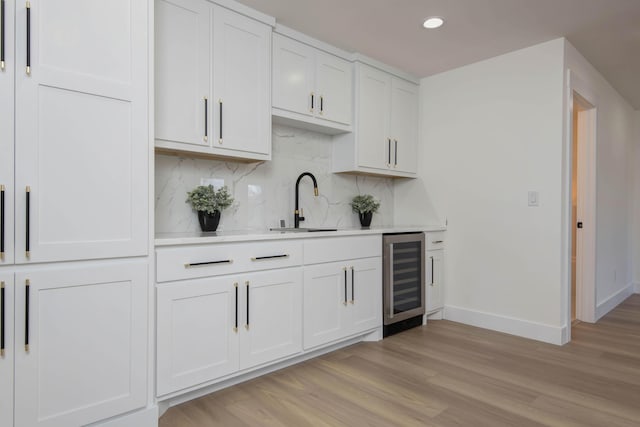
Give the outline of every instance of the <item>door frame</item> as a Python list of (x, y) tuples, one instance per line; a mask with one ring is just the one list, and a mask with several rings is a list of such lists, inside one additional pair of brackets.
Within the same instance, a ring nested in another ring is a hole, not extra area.
[(571, 70), (567, 70), (566, 138), (565, 142), (564, 207), (564, 230), (563, 237), (565, 250), (563, 266), (565, 270), (564, 279), (563, 294), (566, 299), (565, 310), (565, 319), (567, 332), (566, 343), (571, 339), (571, 306), (572, 302), (571, 291), (571, 261), (573, 224), (571, 218), (572, 202), (571, 198), (573, 146), (573, 123), (574, 101), (583, 105), (584, 111), (580, 111), (581, 119), (578, 125), (585, 136), (580, 142), (582, 150), (578, 162), (579, 166), (578, 187), (577, 220), (582, 221), (585, 226), (581, 230), (580, 236), (576, 236), (576, 319), (592, 323), (596, 321), (596, 280), (596, 191), (597, 99), (587, 84)]

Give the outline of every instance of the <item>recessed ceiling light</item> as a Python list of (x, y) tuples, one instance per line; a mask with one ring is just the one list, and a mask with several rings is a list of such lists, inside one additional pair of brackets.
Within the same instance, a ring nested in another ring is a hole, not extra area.
[(427, 29), (435, 29), (440, 27), (444, 24), (444, 20), (442, 17), (436, 16), (431, 16), (433, 17), (429, 17), (424, 21), (423, 26), (423, 27)]

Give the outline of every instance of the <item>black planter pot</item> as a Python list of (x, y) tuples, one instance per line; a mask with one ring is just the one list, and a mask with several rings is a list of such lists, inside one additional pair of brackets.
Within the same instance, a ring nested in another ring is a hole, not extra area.
[(373, 212), (366, 212), (364, 213), (359, 213), (359, 217), (360, 221), (362, 227), (369, 227), (371, 223), (373, 214)]
[(221, 215), (221, 211), (215, 211), (210, 214), (204, 211), (198, 211), (198, 217), (202, 232), (211, 232), (216, 231), (220, 220)]

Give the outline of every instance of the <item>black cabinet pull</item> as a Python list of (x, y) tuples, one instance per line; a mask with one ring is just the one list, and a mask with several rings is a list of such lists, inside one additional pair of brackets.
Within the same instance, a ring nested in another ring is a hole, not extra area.
[(394, 160), (394, 167), (397, 167), (398, 161), (397, 163), (398, 157), (398, 141), (396, 140), (394, 140), (395, 147)]
[(354, 304), (355, 302), (355, 292), (354, 294), (355, 287), (354, 283), (355, 279), (355, 271), (353, 266), (350, 267), (351, 271), (351, 292), (352, 290), (351, 299), (351, 304)]
[(310, 112), (313, 112), (314, 110), (314, 94), (313, 92), (310, 94), (311, 98), (311, 107)]
[(223, 103), (222, 99), (219, 99), (219, 144), (223, 144)]
[(0, 357), (4, 357), (5, 349), (5, 282), (0, 282), (0, 324), (1, 322), (0, 329)]
[(31, 189), (28, 185), (26, 188), (26, 198), (25, 205), (26, 209), (25, 226), (25, 254), (27, 259), (31, 258), (30, 257), (30, 197)]
[(31, 8), (30, 1), (27, 1), (26, 4), (26, 74), (29, 75), (31, 74), (30, 60), (31, 58)]
[(229, 259), (227, 260), (212, 261), (193, 263), (185, 263), (184, 266), (186, 268), (201, 267), (219, 264), (229, 264), (233, 263), (233, 260)]
[(208, 101), (207, 97), (204, 97), (204, 141), (208, 141)]
[(320, 96), (320, 114), (323, 114), (323, 96)]
[(234, 283), (235, 293), (235, 322), (234, 326), (233, 331), (237, 333), (238, 331), (238, 282)]
[(346, 305), (348, 304), (348, 300), (347, 281), (347, 268), (345, 267), (343, 267), (344, 273), (344, 300), (343, 305), (347, 306)]
[(25, 328), (24, 332), (25, 332), (24, 340), (25, 348), (25, 352), (29, 353), (29, 320), (30, 298), (30, 281), (28, 278), (25, 282)]
[(280, 255), (263, 256), (259, 257), (251, 257), (251, 261), (257, 261), (274, 259), (283, 258), (287, 258), (291, 255), (287, 254), (282, 254)]
[(246, 324), (245, 326), (246, 330), (249, 330), (250, 320), (250, 283), (251, 282), (247, 281), (245, 282), (246, 288)]
[(5, 0), (0, 1), (0, 25), (2, 28), (0, 35), (0, 70), (5, 70)]
[(433, 286), (434, 284), (434, 257), (432, 256), (430, 257), (431, 261), (431, 281), (430, 286)]
[(0, 184), (0, 261), (4, 260), (5, 246), (5, 186)]
[(392, 166), (391, 165), (391, 140), (392, 139), (388, 138), (388, 167)]

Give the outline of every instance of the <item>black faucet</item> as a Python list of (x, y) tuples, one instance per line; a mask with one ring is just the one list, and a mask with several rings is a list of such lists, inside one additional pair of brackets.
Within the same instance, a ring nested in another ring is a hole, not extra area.
[(316, 179), (312, 173), (308, 172), (304, 172), (298, 177), (296, 182), (295, 189), (295, 200), (294, 223), (294, 228), (299, 228), (300, 221), (304, 221), (305, 218), (302, 215), (301, 217), (302, 211), (299, 207), (299, 184), (301, 180), (304, 176), (308, 176), (312, 179), (314, 187), (314, 195), (318, 197), (318, 187)]

